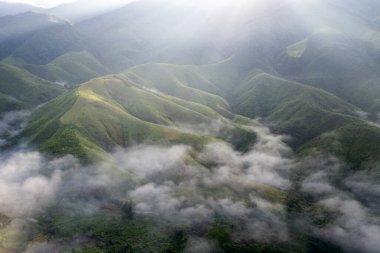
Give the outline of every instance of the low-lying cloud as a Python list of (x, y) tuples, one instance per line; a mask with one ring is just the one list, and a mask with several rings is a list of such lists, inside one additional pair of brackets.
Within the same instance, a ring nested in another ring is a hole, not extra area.
[(20, 132), (25, 126), (25, 120), (26, 118), (30, 113), (31, 112), (24, 110), (20, 111), (14, 111), (5, 113), (1, 115), (0, 122), (0, 148), (4, 146), (10, 139), (18, 135)]
[[(305, 158), (301, 161), (296, 161), (291, 151), (283, 142), (284, 137), (271, 134), (269, 130), (261, 126), (252, 126), (258, 137), (258, 142), (249, 152), (240, 153), (224, 142), (215, 142), (205, 146), (203, 150), (195, 152), (191, 147), (184, 145), (164, 146), (138, 145), (127, 149), (119, 148), (109, 155), (113, 162), (86, 166), (81, 165), (76, 159), (70, 156), (53, 159), (48, 159), (38, 152), (21, 149), (9, 151), (0, 155), (0, 213), (11, 219), (1, 231), (10, 231), (15, 236), (9, 241), (0, 243), (4, 247), (20, 250), (24, 244), (15, 242), (21, 238), (28, 238), (37, 218), (53, 205), (63, 211), (81, 215), (92, 215), (104, 211), (115, 203), (130, 203), (134, 215), (151, 219), (177, 229), (192, 231), (185, 247), (185, 252), (211, 252), (217, 248), (215, 243), (203, 237), (218, 218), (231, 225), (231, 238), (236, 241), (247, 241), (276, 242), (290, 240), (286, 198), (289, 189), (293, 187), (290, 176), (296, 170), (301, 170), (300, 192), (311, 195), (315, 205), (323, 209), (334, 217), (326, 226), (312, 226), (311, 230), (317, 236), (341, 245), (349, 252), (375, 252), (380, 246), (377, 239), (380, 233), (379, 208), (380, 189), (376, 183), (376, 179), (363, 172), (349, 172), (343, 163), (336, 158), (323, 155)], [(58, 239), (50, 243), (31, 243), (24, 249), (29, 253), (47, 252), (52, 249), (65, 249), (64, 244), (79, 246), (92, 243), (86, 238), (80, 238), (76, 241), (62, 241)]]
[(0, 157), (1, 164), (0, 173), (0, 213), (4, 214), (12, 218), (29, 216), (38, 212), (42, 212), (55, 198), (57, 192), (60, 186), (62, 178), (62, 174), (58, 169), (47, 175), (44, 175), (42, 170), (52, 166), (37, 152), (21, 152), (13, 154), (9, 157)]
[[(250, 152), (243, 154), (236, 151), (226, 143), (218, 142), (208, 145), (199, 153), (193, 151), (190, 146), (178, 145), (168, 147), (160, 146), (142, 145), (124, 149), (119, 148), (111, 155), (113, 164), (98, 164), (94, 166), (81, 166), (77, 160), (70, 156), (51, 160), (36, 152), (24, 150), (17, 150), (0, 157), (0, 213), (14, 220), (19, 219), (29, 222), (53, 205), (58, 206), (63, 210), (89, 215), (94, 214), (113, 201), (130, 202), (136, 215), (148, 217), (171, 224), (172, 228), (179, 227), (195, 228), (199, 231), (207, 231), (213, 224), (216, 217), (221, 217), (229, 223), (237, 225), (233, 233), (235, 240), (288, 240), (288, 235), (284, 202), (280, 199), (268, 199), (267, 190), (272, 189), (283, 195), (290, 185), (288, 171), (292, 163), (291, 152), (282, 141), (281, 137), (272, 135), (263, 128), (258, 128), (259, 136), (258, 144)], [(203, 251), (214, 247), (205, 240), (194, 237), (193, 241), (189, 240), (188, 245), (200, 240)], [(51, 247), (51, 243), (39, 247), (45, 249)], [(187, 251), (192, 252), (189, 245)]]
[(378, 208), (379, 206), (380, 189), (376, 184), (373, 178), (369, 178), (366, 172), (354, 172), (349, 170), (344, 164), (334, 157), (328, 158), (325, 154), (322, 161), (322, 156), (311, 159), (304, 163), (304, 169), (309, 171), (308, 176), (303, 180), (301, 190), (314, 196), (315, 203), (329, 213), (334, 218), (330, 223), (323, 227), (317, 227), (313, 228), (314, 232), (319, 236), (340, 245), (348, 252), (369, 252), (373, 253), (377, 252), (380, 247), (380, 220)]

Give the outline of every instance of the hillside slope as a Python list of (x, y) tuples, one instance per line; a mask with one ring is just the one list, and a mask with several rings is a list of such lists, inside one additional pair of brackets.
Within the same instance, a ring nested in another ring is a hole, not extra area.
[[(243, 149), (255, 142), (256, 136), (252, 131), (230, 122), (213, 109), (199, 103), (191, 102), (172, 96), (143, 89), (127, 79), (122, 79), (117, 76), (105, 76), (88, 82), (74, 90), (67, 92), (41, 108), (32, 115), (29, 125), (24, 133), (43, 151), (57, 155), (72, 154), (77, 156), (84, 160), (89, 160), (101, 157), (105, 155), (104, 151), (108, 151), (118, 146), (127, 146), (144, 143), (181, 143), (190, 145), (198, 148), (214, 138), (206, 136), (214, 136), (226, 140)], [(235, 136), (245, 136), (245, 138), (231, 138)], [(203, 127), (209, 130), (203, 134)], [(214, 123), (216, 130), (211, 129)]]
[(97, 59), (86, 50), (86, 45), (83, 44), (83, 35), (79, 33), (73, 25), (62, 19), (46, 14), (28, 12), (13, 16), (8, 16), (0, 17), (0, 26), (5, 28), (0, 31), (0, 60), (5, 63), (25, 69), (41, 78), (60, 83), (65, 83), (69, 85), (79, 84), (95, 77), (101, 76), (110, 73), (107, 67), (103, 66)]
[(358, 109), (354, 106), (325, 91), (275, 77), (267, 74), (262, 73), (256, 75), (242, 86), (236, 93), (233, 104), (236, 112), (251, 118), (259, 117), (276, 131), (292, 136), (289, 142), (292, 147), (306, 153), (312, 150), (318, 150), (324, 152), (329, 152), (347, 161), (355, 168), (365, 168), (380, 159), (380, 153), (378, 149), (380, 142), (380, 129), (361, 119), (357, 113)]
[(6, 64), (0, 63), (0, 93), (2, 97), (1, 101), (0, 112), (9, 111), (24, 108), (28, 108), (33, 107), (50, 100), (63, 92), (63, 88), (58, 85), (42, 79), (22, 69), (12, 66)]
[(36, 75), (44, 79), (62, 84), (69, 85), (73, 85), (82, 83), (96, 77), (105, 75), (110, 74), (110, 70), (109, 70), (104, 66), (93, 56), (86, 51), (82, 51), (78, 52), (69, 52), (60, 56), (56, 58), (52, 61), (47, 64), (43, 65), (24, 64), (20, 64), (23, 68)]
[(30, 12), (26, 12), (28, 13), (24, 13), (12, 16), (8, 16), (0, 17), (0, 27), (3, 27), (0, 31), (0, 60), (1, 60), (9, 56), (37, 33), (42, 30), (61, 25), (66, 23), (66, 22), (55, 17), (48, 15)]

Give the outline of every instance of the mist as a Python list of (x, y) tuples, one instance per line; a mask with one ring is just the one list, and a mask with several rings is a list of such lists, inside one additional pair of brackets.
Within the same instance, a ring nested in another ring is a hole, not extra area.
[[(232, 234), (234, 240), (285, 241), (289, 240), (286, 217), (284, 197), (291, 184), (288, 178), (290, 168), (294, 161), (291, 150), (282, 142), (283, 137), (271, 134), (264, 126), (252, 126), (259, 136), (257, 145), (250, 151), (244, 154), (234, 150), (229, 144), (218, 142), (208, 145), (198, 154), (194, 152), (192, 147), (184, 145), (164, 146), (140, 145), (128, 148), (118, 148), (109, 155), (112, 161), (93, 165), (83, 166), (76, 158), (69, 156), (51, 159), (36, 151), (19, 148), (0, 157), (0, 213), (10, 220), (4, 229), (27, 238), (31, 236), (35, 222), (51, 208), (58, 208), (74, 215), (91, 217), (113, 206), (130, 205), (136, 217), (145, 217), (167, 225), (173, 231), (180, 228), (189, 231), (196, 231), (193, 239), (189, 239), (186, 252), (192, 252), (196, 249), (208, 253), (213, 247), (213, 243), (199, 236), (205, 233), (214, 225), (217, 216), (230, 224), (235, 224)], [(56, 244), (32, 244), (27, 247), (26, 252), (45, 252)], [(278, 196), (268, 195), (269, 191), (277, 192)], [(19, 247), (24, 241), (18, 243), (11, 242)], [(90, 244), (91, 240), (82, 238)], [(66, 242), (75, 246), (75, 242)], [(190, 246), (198, 242), (197, 247)]]
[(301, 191), (313, 196), (313, 203), (325, 211), (325, 219), (330, 220), (330, 223), (320, 226), (313, 226), (311, 229), (319, 236), (340, 245), (348, 252), (377, 252), (380, 245), (378, 238), (380, 232), (379, 205), (379, 194), (373, 180), (369, 177), (367, 173), (362, 172), (350, 173), (346, 164), (335, 157), (319, 154), (315, 154), (314, 156), (302, 161), (302, 168), (307, 176), (302, 180)]
[[(314, 225), (303, 218), (299, 222), (309, 224), (305, 228), (318, 237), (341, 246), (349, 252), (376, 252), (379, 246), (377, 236), (380, 232), (379, 203), (380, 192), (374, 180), (365, 173), (346, 173), (347, 165), (335, 157), (316, 153), (299, 160), (283, 141), (290, 137), (273, 134), (265, 127), (255, 122), (251, 127), (258, 137), (257, 143), (246, 153), (238, 152), (225, 142), (216, 141), (207, 145), (199, 152), (194, 152), (192, 147), (184, 145), (163, 146), (142, 144), (126, 148), (117, 148), (109, 154), (109, 161), (91, 165), (84, 165), (74, 157), (48, 158), (39, 152), (27, 148), (25, 144), (8, 151), (0, 156), (0, 213), (8, 220), (1, 229), (6, 233), (13, 233), (2, 245), (10, 248), (19, 249), (33, 236), (36, 224), (43, 217), (49, 217), (49, 210), (59, 210), (74, 217), (92, 217), (121, 206), (130, 206), (134, 219), (148, 219), (165, 227), (167, 231), (185, 230), (190, 234), (183, 252), (213, 252), (218, 246), (205, 235), (220, 219), (232, 226), (230, 234), (233, 241), (281, 242), (291, 242), (292, 238), (287, 217), (287, 193), (295, 187), (291, 177), (301, 171), (300, 192), (312, 196), (314, 205), (322, 208), (324, 215), (335, 218), (323, 226)], [(47, 252), (51, 250), (74, 248), (94, 245), (91, 238), (83, 236), (46, 243), (30, 243), (24, 248), (27, 253)], [(3, 118), (1, 125), (9, 129), (13, 119), (23, 123), (22, 116), (29, 115), (24, 112), (12, 112)], [(16, 127), (15, 134), (23, 128)]]
[(16, 137), (25, 126), (26, 124), (26, 117), (30, 115), (30, 111), (24, 110), (20, 111), (14, 111), (5, 113), (1, 115), (0, 122), (0, 148), (1, 148), (9, 142), (12, 138)]

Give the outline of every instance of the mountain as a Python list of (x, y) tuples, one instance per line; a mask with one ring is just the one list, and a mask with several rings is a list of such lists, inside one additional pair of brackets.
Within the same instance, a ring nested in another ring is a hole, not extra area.
[(24, 13), (12, 16), (8, 16), (0, 17), (0, 24), (2, 28), (0, 32), (0, 58), (1, 60), (9, 56), (16, 50), (21, 46), (22, 46), (24, 42), (33, 37), (36, 32), (53, 26), (60, 23), (64, 22), (60, 20), (51, 16), (30, 12), (26, 12), (28, 13)]
[(57, 96), (64, 91), (61, 86), (39, 78), (24, 70), (16, 67), (1, 63), (0, 64), (0, 94), (2, 98), (1, 100), (0, 113), (13, 110), (31, 108), (46, 102)]
[(354, 168), (365, 168), (380, 158), (380, 154), (377, 148), (380, 139), (380, 129), (368, 123), (360, 118), (356, 107), (331, 94), (319, 89), (312, 88), (308, 86), (278, 78), (264, 73), (259, 73), (250, 79), (238, 90), (234, 99), (236, 112), (251, 118), (260, 117), (276, 131), (291, 135), (290, 145), (304, 152), (316, 149), (331, 153), (351, 163)]
[[(100, 78), (94, 79), (74, 90), (66, 93), (44, 106), (33, 114), (29, 127), (24, 131), (41, 150), (57, 155), (72, 154), (84, 159), (92, 159), (104, 155), (106, 151), (118, 146), (128, 146), (137, 143), (183, 143), (200, 148), (206, 142), (212, 139), (197, 133), (196, 126), (220, 124), (220, 130), (209, 130), (211, 135), (228, 140), (229, 138), (234, 140), (233, 144), (243, 149), (255, 141), (255, 134), (244, 128), (231, 123), (212, 108), (218, 108), (220, 102), (225, 108), (221, 111), (226, 112), (229, 106), (222, 98), (194, 89), (184, 89), (188, 95), (195, 97), (199, 94), (204, 94), (205, 99), (199, 101), (183, 100), (183, 96), (175, 94), (168, 95), (136, 85), (133, 79), (114, 76), (107, 76)], [(240, 143), (230, 136), (232, 134), (245, 134)], [(196, 129), (188, 133), (187, 127)]]
[(39, 12), (43, 11), (43, 9), (31, 5), (19, 3), (12, 3), (4, 2), (0, 1), (0, 16), (3, 16), (14, 15), (26, 12)]
[(103, 65), (92, 55), (87, 51), (85, 46), (82, 41), (82, 35), (77, 31), (73, 25), (63, 20), (50, 15), (34, 13), (30, 12), (13, 16), (7, 16), (0, 18), (0, 22), (7, 28), (0, 32), (0, 42), (1, 46), (0, 53), (4, 63), (13, 65), (26, 70), (44, 79), (61, 84), (74, 85), (84, 82), (96, 77), (110, 73), (107, 67)]
[[(218, 61), (230, 55), (235, 45), (228, 45), (230, 39), (234, 37), (236, 33), (242, 33), (239, 28), (235, 33), (234, 29), (249, 19), (249, 14), (248, 10), (238, 13), (243, 20), (237, 19), (234, 14), (229, 21), (223, 19), (225, 9), (221, 7), (214, 8), (211, 12), (210, 19), (206, 18), (210, 9), (196, 8), (196, 5), (203, 6), (197, 2), (182, 1), (176, 2), (164, 0), (160, 1), (144, 0), (131, 3), (122, 8), (89, 20), (78, 23), (77, 27), (83, 34), (91, 52), (98, 57), (103, 64), (116, 71), (121, 71), (131, 66), (152, 61), (182, 64), (202, 64)], [(231, 13), (241, 11), (241, 7), (231, 4)], [(220, 31), (218, 27), (225, 27), (231, 34)], [(187, 12), (190, 7), (193, 12)], [(122, 43), (126, 40), (130, 43)], [(250, 11), (255, 10), (248, 7)]]
[[(356, 106), (345, 101), (337, 96), (318, 88), (277, 77), (256, 69), (249, 72), (242, 72), (236, 65), (236, 58), (231, 59), (215, 64), (203, 66), (179, 66), (160, 64), (148, 64), (135, 67), (123, 74), (128, 76), (137, 72), (143, 79), (134, 77), (135, 82), (142, 87), (146, 87), (170, 94), (176, 94), (181, 88), (177, 84), (184, 84), (189, 87), (200, 89), (217, 95), (229, 94), (226, 98), (232, 106), (232, 111), (250, 118), (260, 118), (276, 132), (293, 136), (289, 143), (293, 148), (302, 150), (320, 148), (351, 162), (353, 167), (361, 167), (368, 162), (368, 158), (377, 160), (378, 154), (377, 148), (379, 133), (378, 129), (372, 126), (360, 117), (360, 109)], [(326, 143), (323, 147), (317, 139), (324, 139), (324, 136), (330, 136), (323, 142), (334, 143), (340, 143), (339, 139), (351, 139), (351, 146), (364, 147), (359, 152), (344, 152), (340, 149)], [(361, 144), (361, 138), (352, 138), (357, 131), (366, 136), (372, 136), (365, 146)], [(333, 133), (346, 137), (332, 138)], [(228, 116), (214, 106), (213, 108), (222, 114)], [(192, 100), (191, 95), (182, 96)], [(235, 88), (232, 92), (229, 87)], [(327, 145), (332, 148), (323, 148)]]
[(288, 67), (294, 70), (288, 77), (289, 78), (321, 88), (331, 92), (362, 108), (363, 110), (376, 113), (377, 99), (380, 93), (378, 83), (379, 49), (376, 45), (376, 31), (371, 32), (363, 39), (353, 38), (346, 34), (335, 31), (322, 31), (311, 35), (311, 36), (289, 47), (289, 53), (294, 54), (288, 62)]
[[(129, 67), (153, 61), (177, 64), (211, 64), (233, 56), (236, 60), (238, 70), (248, 72), (255, 68), (262, 69), (268, 73), (306, 84), (321, 88), (334, 94), (370, 113), (373, 121), (377, 118), (378, 98), (378, 69), (379, 63), (378, 33), (375, 20), (368, 16), (379, 6), (375, 3), (360, 4), (355, 1), (348, 3), (337, 0), (326, 1), (322, 3), (315, 1), (302, 5), (302, 12), (308, 14), (308, 23), (302, 22), (302, 16), (292, 2), (271, 0), (267, 3), (245, 3), (244, 8), (231, 4), (228, 22), (224, 19), (223, 7), (208, 9), (196, 8), (190, 3), (176, 3), (165, 1), (152, 1), (146, 0), (132, 3), (123, 8), (77, 24), (78, 30), (82, 32), (91, 53), (97, 56), (100, 62), (112, 70), (119, 72)], [(199, 18), (210, 12), (209, 19)], [(354, 6), (358, 8), (342, 8), (342, 6)], [(337, 15), (342, 22), (334, 22)], [(190, 14), (186, 9), (194, 9)], [(234, 13), (240, 13), (239, 17), (234, 16)], [(224, 33), (220, 31), (220, 27), (224, 28)], [(126, 40), (130, 43), (119, 43)], [(176, 24), (175, 29), (170, 24)]]
[(18, 61), (23, 63), (39, 65), (48, 63), (58, 57), (68, 52), (75, 51), (80, 51), (85, 48), (81, 45), (81, 38), (70, 24), (63, 22), (55, 23), (50, 24), (53, 26), (43, 29), (39, 28), (39, 30), (32, 34), (32, 36), (23, 42), (21, 46), (11, 53), (12, 61)]
[(88, 0), (78, 0), (76, 1), (62, 4), (52, 8), (45, 10), (46, 13), (63, 18), (71, 22), (75, 23), (92, 18), (111, 11), (118, 9), (123, 6), (134, 0), (109, 1), (100, 1), (96, 3), (92, 1)]

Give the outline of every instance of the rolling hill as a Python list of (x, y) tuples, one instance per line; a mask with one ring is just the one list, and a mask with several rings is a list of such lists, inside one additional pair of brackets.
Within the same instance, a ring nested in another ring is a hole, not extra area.
[(59, 25), (64, 23), (64, 21), (55, 17), (43, 14), (29, 12), (18, 14), (19, 15), (0, 17), (0, 24), (2, 28), (0, 32), (0, 60), (2, 60), (9, 56), (13, 53), (19, 48), (27, 41), (32, 38), (35, 34), (42, 30)]
[(57, 96), (63, 92), (63, 87), (37, 77), (22, 69), (12, 66), (6, 64), (0, 63), (0, 94), (2, 98), (1, 101), (1, 112), (11, 111), (13, 110), (31, 108), (46, 102)]
[(62, 55), (56, 58), (47, 64), (43, 65), (27, 64), (20, 64), (22, 67), (35, 75), (41, 78), (64, 85), (68, 85), (69, 86), (79, 84), (99, 76), (110, 74), (110, 70), (98, 62), (98, 60), (93, 56), (86, 51), (82, 51), (78, 52), (69, 52)]
[(329, 152), (349, 162), (353, 168), (367, 168), (375, 166), (380, 157), (378, 148), (380, 133), (380, 129), (361, 119), (358, 113), (358, 108), (327, 92), (305, 85), (282, 79), (260, 72), (247, 81), (235, 94), (233, 107), (236, 112), (245, 116), (253, 118), (259, 117), (275, 131), (292, 136), (288, 143), (300, 153), (318, 150), (324, 152)]
[(287, 66), (291, 70), (286, 70), (289, 78), (318, 87), (333, 93), (346, 100), (360, 107), (364, 110), (376, 114), (376, 110), (377, 100), (380, 94), (379, 77), (378, 73), (379, 65), (379, 53), (378, 49), (365, 40), (364, 41), (336, 31), (320, 31), (301, 41), (293, 45), (289, 46), (288, 50), (291, 60), (289, 60)]
[[(184, 100), (178, 97), (156, 92), (141, 88), (132, 81), (115, 76), (107, 76), (94, 79), (74, 90), (67, 92), (41, 108), (32, 115), (30, 124), (24, 132), (43, 151), (57, 155), (72, 154), (85, 160), (104, 155), (104, 151), (111, 150), (117, 146), (128, 146), (141, 143), (179, 143), (188, 144), (198, 148), (213, 138), (197, 132), (196, 125), (202, 125), (208, 126), (220, 121), (221, 128), (205, 134), (227, 140), (231, 139), (232, 144), (244, 149), (256, 141), (256, 135), (249, 130), (234, 123), (228, 123), (228, 120), (206, 105), (210, 102), (206, 100), (198, 102)], [(214, 95), (208, 95), (209, 99), (214, 99), (216, 103), (224, 100)], [(230, 136), (239, 134), (245, 136), (240, 142)], [(192, 88), (188, 94), (200, 92)], [(186, 128), (191, 126), (195, 129), (189, 132)]]

